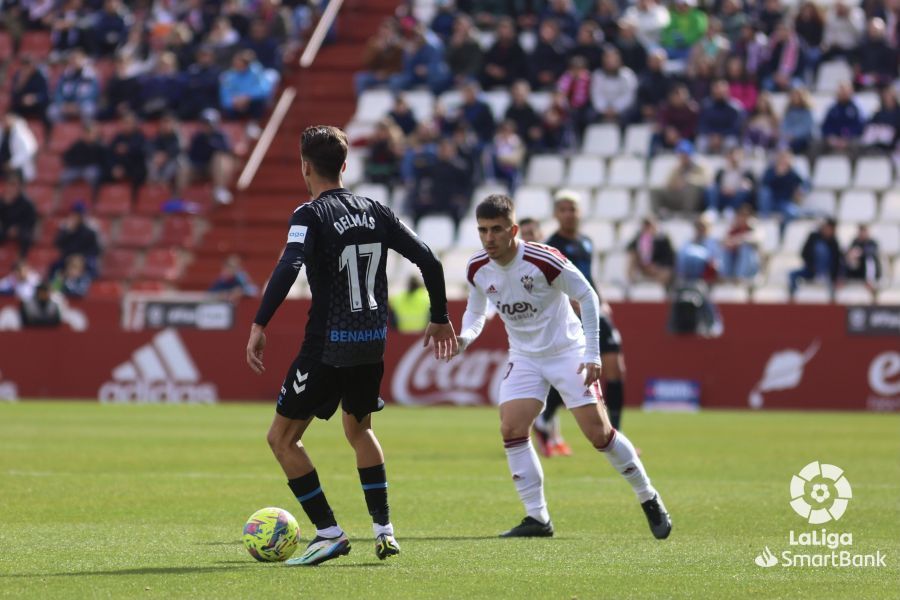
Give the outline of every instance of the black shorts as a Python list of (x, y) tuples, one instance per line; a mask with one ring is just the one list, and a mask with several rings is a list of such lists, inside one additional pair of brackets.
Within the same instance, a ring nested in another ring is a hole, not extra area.
[(298, 356), (291, 365), (278, 397), (276, 412), (286, 418), (304, 420), (314, 417), (329, 419), (335, 412), (340, 403), (345, 413), (351, 414), (360, 422), (370, 413), (380, 411), (385, 405), (379, 394), (384, 368), (383, 362), (345, 367), (336, 367), (324, 364), (313, 358)]
[(599, 334), (601, 354), (608, 353), (621, 353), (621, 335), (609, 318), (602, 314), (599, 316)]

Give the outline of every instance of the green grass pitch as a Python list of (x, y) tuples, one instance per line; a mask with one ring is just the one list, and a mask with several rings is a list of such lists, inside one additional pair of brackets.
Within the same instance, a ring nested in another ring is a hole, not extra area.
[[(509, 478), (494, 409), (413, 409), (391, 406), (376, 418), (376, 430), (386, 450), (392, 515), (403, 554), (382, 564), (374, 556), (370, 524), (351, 453), (336, 421), (314, 423), (305, 440), (339, 521), (354, 541), (351, 555), (313, 569), (253, 562), (240, 543), (241, 525), (254, 510), (271, 505), (285, 507), (297, 517), (306, 541), (312, 529), (290, 492), (264, 440), (273, 407), (264, 405), (182, 406), (103, 406), (93, 403), (0, 404), (0, 596), (23, 598), (592, 598), (898, 598), (900, 586), (900, 417), (882, 414), (704, 412), (699, 414), (626, 413), (625, 430), (642, 450), (644, 462), (674, 517), (674, 532), (666, 542), (653, 539), (631, 489), (579, 435), (568, 413), (563, 428), (575, 451), (574, 457), (544, 460), (547, 497), (558, 535), (550, 540), (499, 540), (494, 536), (520, 519), (523, 512)], [(767, 546), (777, 554), (788, 549), (788, 533), (814, 529), (788, 507), (790, 476), (813, 459), (842, 466), (854, 492), (844, 518), (825, 526), (829, 531), (853, 533), (853, 553), (885, 553), (887, 568), (760, 568), (753, 560)]]

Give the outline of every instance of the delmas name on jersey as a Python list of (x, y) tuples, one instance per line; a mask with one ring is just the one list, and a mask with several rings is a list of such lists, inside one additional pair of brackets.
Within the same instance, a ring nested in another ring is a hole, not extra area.
[(348, 229), (356, 227), (364, 227), (371, 230), (375, 229), (376, 225), (374, 217), (364, 214), (349, 214), (341, 217), (336, 221), (333, 224), (338, 233), (342, 234)]

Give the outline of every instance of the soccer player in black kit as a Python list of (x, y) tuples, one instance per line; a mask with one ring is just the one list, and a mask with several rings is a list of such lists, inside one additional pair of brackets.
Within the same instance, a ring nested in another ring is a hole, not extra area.
[(266, 439), (289, 480), (287, 484), (316, 528), (316, 535), (302, 555), (287, 561), (288, 565), (314, 565), (350, 553), (350, 539), (338, 525), (301, 439), (314, 417), (329, 419), (341, 404), (344, 432), (355, 452), (360, 481), (373, 524), (376, 556), (381, 560), (400, 552), (389, 516), (384, 455), (371, 426), (371, 415), (385, 406), (379, 395), (387, 330), (388, 296), (385, 268), (387, 249), (394, 249), (419, 267), (431, 301), (431, 321), (425, 332), (425, 346), (433, 340), (435, 359), (448, 359), (457, 351), (456, 337), (448, 317), (443, 268), (430, 249), (385, 206), (344, 189), (341, 180), (348, 149), (345, 133), (336, 127), (316, 126), (305, 129), (301, 141), (302, 176), (313, 200), (295, 209), (290, 221), (285, 249), (273, 272), (252, 325), (247, 348), (247, 362), (258, 375), (264, 371), (265, 328), (287, 294), (304, 264), (313, 299), (300, 352), (290, 367), (278, 397), (275, 416)]
[[(560, 190), (554, 198), (554, 215), (560, 228), (545, 243), (558, 249), (579, 269), (594, 289), (598, 289), (591, 276), (591, 268), (593, 257), (593, 242), (586, 236), (579, 233), (580, 217), (580, 194), (571, 190)], [(601, 300), (601, 310), (599, 322), (602, 371), (606, 386), (604, 397), (611, 423), (616, 430), (620, 429), (621, 418), (624, 402), (623, 378), (625, 369), (621, 348), (621, 337), (611, 320), (609, 305)], [(562, 400), (556, 390), (551, 388), (547, 401), (547, 406), (539, 421), (550, 424), (556, 411), (562, 404)], [(543, 434), (538, 427), (539, 434)]]

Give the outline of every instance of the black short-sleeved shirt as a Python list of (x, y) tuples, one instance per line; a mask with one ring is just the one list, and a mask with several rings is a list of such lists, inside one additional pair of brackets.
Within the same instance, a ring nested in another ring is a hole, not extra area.
[[(388, 293), (385, 269), (388, 248), (395, 250), (419, 266), (431, 299), (432, 322), (448, 323), (443, 274), (440, 263), (428, 247), (385, 206), (341, 188), (324, 192), (315, 200), (300, 206), (291, 216), (285, 251), (266, 291), (255, 322), (265, 325), (282, 301), (301, 266), (305, 264), (312, 297), (312, 302), (300, 356), (317, 359), (325, 364), (338, 367), (376, 363), (382, 360), (387, 335)], [(284, 288), (285, 278), (278, 273), (287, 264), (294, 270), (285, 289), (270, 289), (274, 285)]]

